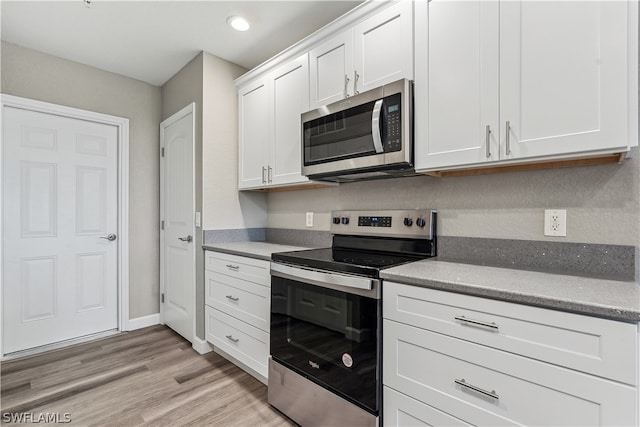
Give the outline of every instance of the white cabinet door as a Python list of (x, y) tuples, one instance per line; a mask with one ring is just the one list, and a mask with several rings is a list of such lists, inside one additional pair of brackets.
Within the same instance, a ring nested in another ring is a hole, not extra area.
[(353, 69), (352, 31), (349, 30), (324, 43), (310, 51), (309, 55), (310, 69), (310, 109), (317, 108), (353, 95), (351, 82)]
[(270, 105), (272, 133), (271, 153), (268, 174), (268, 182), (273, 185), (290, 184), (308, 182), (307, 178), (301, 175), (301, 114), (309, 110), (309, 88), (308, 55), (306, 54), (288, 63), (271, 74), (270, 81), (271, 86)]
[[(628, 56), (628, 3), (620, 1), (541, 2), (522, 1), (503, 1), (500, 6), (500, 90), (501, 128), (506, 130), (506, 122), (510, 123), (510, 132), (503, 136), (501, 158), (521, 158), (580, 152), (620, 147), (626, 149), (629, 144), (627, 134)], [(508, 136), (509, 146), (505, 145)]]
[(494, 1), (474, 0), (462, 1), (433, 0), (429, 2), (417, 2), (415, 6), (416, 32), (415, 63), (416, 70), (415, 93), (415, 161), (417, 170), (468, 164), (475, 164), (498, 159), (499, 134), (498, 129), (498, 48), (498, 3)]
[(413, 79), (413, 1), (401, 1), (380, 12), (356, 26), (353, 30), (353, 46), (354, 66), (355, 70), (352, 76), (353, 80), (353, 93), (357, 94), (403, 78)]
[(269, 150), (269, 138), (270, 130), (269, 117), (268, 88), (266, 79), (261, 79), (239, 89), (239, 188), (243, 189), (261, 187), (266, 183), (266, 179)]

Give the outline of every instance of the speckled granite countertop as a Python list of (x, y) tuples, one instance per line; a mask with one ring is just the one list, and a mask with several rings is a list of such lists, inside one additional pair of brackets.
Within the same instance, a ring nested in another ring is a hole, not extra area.
[(413, 285), (536, 306), (602, 317), (629, 322), (640, 322), (640, 285), (634, 282), (625, 282), (519, 270), (446, 262), (429, 259), (383, 270), (380, 275), (382, 279)]
[(275, 252), (284, 252), (311, 249), (310, 248), (277, 244), (265, 242), (244, 241), (242, 242), (219, 243), (208, 245), (203, 245), (203, 249), (240, 256), (244, 256), (257, 259), (267, 260), (271, 260), (271, 254)]

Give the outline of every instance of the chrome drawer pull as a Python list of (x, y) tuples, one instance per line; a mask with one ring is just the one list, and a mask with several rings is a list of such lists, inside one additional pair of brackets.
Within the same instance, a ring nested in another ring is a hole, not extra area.
[(490, 392), (473, 385), (466, 383), (465, 379), (455, 379), (454, 382), (459, 385), (466, 388), (487, 396), (497, 400), (499, 399), (499, 395), (495, 392), (495, 390), (490, 391)]
[(239, 342), (239, 339), (235, 338), (234, 339), (232, 335), (227, 335), (226, 338), (231, 341), (235, 343)]
[(239, 266), (235, 266), (230, 264), (227, 264), (226, 267), (232, 270), (236, 270), (235, 271), (239, 270), (240, 267)]
[(499, 327), (496, 323), (492, 322), (491, 323), (467, 318), (463, 316), (455, 316), (454, 319), (466, 323), (489, 328), (496, 330), (500, 329), (499, 328)]
[(227, 295), (226, 298), (230, 300), (236, 302), (234, 301), (239, 301), (239, 297), (234, 297), (231, 295)]

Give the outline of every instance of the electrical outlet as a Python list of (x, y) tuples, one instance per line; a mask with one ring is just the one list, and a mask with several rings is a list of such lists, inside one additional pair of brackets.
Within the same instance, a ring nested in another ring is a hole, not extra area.
[(306, 212), (306, 227), (313, 227), (313, 212)]
[(555, 236), (566, 237), (567, 231), (566, 210), (545, 210), (544, 235), (549, 236)]

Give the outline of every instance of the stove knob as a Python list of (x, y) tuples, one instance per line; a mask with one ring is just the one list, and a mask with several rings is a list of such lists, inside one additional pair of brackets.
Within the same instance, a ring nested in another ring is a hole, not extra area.
[(405, 218), (404, 219), (404, 225), (409, 227), (413, 225), (413, 220), (411, 218), (407, 217)]
[(421, 228), (424, 228), (426, 224), (426, 223), (425, 219), (421, 218), (418, 218), (416, 221), (416, 225)]
[(349, 218), (347, 217), (342, 217), (341, 220), (342, 224), (347, 225), (349, 222)]
[(340, 217), (333, 217), (333, 223), (336, 224), (340, 224)]

